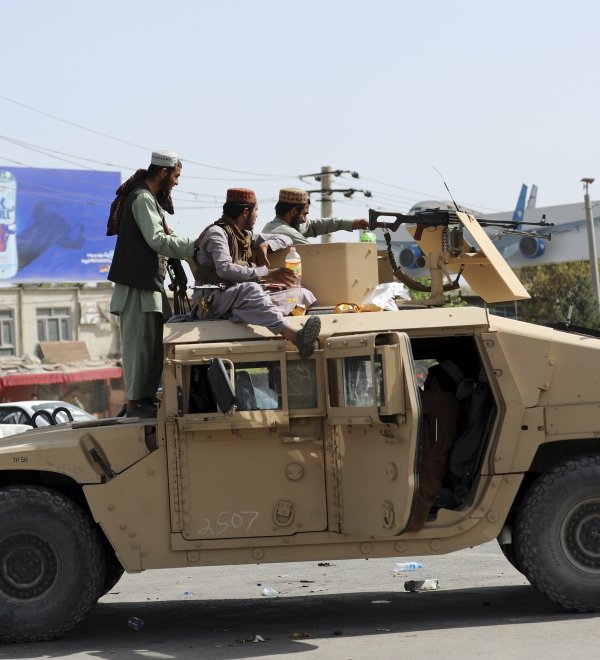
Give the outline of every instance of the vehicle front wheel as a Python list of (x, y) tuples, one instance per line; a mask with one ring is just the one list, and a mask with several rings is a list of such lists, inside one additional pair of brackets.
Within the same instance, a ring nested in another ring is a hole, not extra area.
[(69, 498), (46, 488), (29, 486), (0, 488), (0, 639), (4, 642), (48, 640), (60, 636), (73, 627), (82, 619), (96, 602), (105, 578), (105, 554), (97, 529), (87, 514)]
[(518, 572), (523, 573), (517, 559), (515, 549), (513, 544), (503, 544), (498, 540), (499, 546), (504, 556), (508, 561)]
[(124, 568), (123, 567), (114, 554), (113, 554), (106, 560), (105, 567), (105, 579), (100, 592), (100, 597), (104, 596), (110, 591), (111, 591), (121, 578), (124, 572)]
[(590, 455), (570, 459), (541, 475), (527, 492), (517, 515), (514, 542), (518, 565), (530, 582), (551, 600), (570, 610), (585, 612), (600, 612), (600, 455)]

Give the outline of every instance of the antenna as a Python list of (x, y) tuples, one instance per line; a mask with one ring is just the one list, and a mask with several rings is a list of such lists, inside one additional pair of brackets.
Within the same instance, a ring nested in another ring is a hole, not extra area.
[(431, 166), (438, 174), (442, 180), (446, 189), (447, 190), (454, 205), (458, 213), (462, 211), (454, 199), (451, 192), (442, 175), (438, 169), (435, 166), (431, 165)]

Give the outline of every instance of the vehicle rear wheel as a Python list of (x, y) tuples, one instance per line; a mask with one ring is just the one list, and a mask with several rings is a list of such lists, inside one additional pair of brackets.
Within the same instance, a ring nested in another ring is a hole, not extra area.
[(97, 529), (87, 514), (71, 500), (61, 494), (42, 487), (20, 486), (0, 489), (0, 640), (4, 642), (27, 641), (44, 641), (60, 636), (73, 627), (82, 619), (96, 602), (105, 577), (105, 554)]
[(518, 565), (531, 583), (550, 599), (567, 609), (583, 612), (600, 612), (600, 455), (590, 455), (568, 460), (539, 477), (526, 494), (517, 516), (514, 543)]

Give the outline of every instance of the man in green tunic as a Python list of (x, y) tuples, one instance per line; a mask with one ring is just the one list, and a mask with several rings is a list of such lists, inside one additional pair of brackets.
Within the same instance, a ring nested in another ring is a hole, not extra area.
[(266, 224), (263, 230), (264, 234), (281, 234), (291, 237), (295, 244), (309, 244), (308, 238), (327, 234), (341, 230), (351, 231), (358, 229), (368, 229), (370, 223), (365, 219), (346, 220), (334, 218), (307, 220), (310, 204), (309, 194), (304, 190), (296, 188), (285, 188), (280, 190), (278, 202), (275, 207), (276, 218)]
[(119, 315), (125, 385), (127, 392), (126, 417), (156, 417), (156, 409), (154, 403), (162, 372), (163, 352), (162, 323), (172, 315), (164, 288), (167, 258), (185, 259), (194, 256), (200, 239), (181, 238), (172, 234), (166, 222), (164, 209), (172, 213), (171, 189), (178, 184), (182, 165), (177, 155), (169, 151), (152, 152), (151, 163), (147, 170), (140, 170), (117, 190), (117, 197), (113, 203), (107, 233), (118, 235), (108, 279), (115, 283), (110, 309), (112, 313)]

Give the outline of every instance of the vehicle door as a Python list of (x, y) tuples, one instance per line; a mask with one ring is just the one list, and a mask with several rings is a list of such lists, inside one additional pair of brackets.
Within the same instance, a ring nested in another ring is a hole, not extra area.
[(334, 337), (327, 340), (324, 351), (327, 365), (327, 419), (332, 439), (333, 460), (336, 466), (337, 503), (339, 531), (344, 533), (386, 537), (398, 535), (409, 526), (415, 503), (417, 486), (419, 425), (421, 416), (419, 392), (414, 372), (412, 354), (408, 336), (400, 332), (380, 332), (365, 334)]
[[(281, 340), (176, 347), (176, 383), (180, 392), (181, 412), (175, 419), (173, 431), (177, 437), (177, 449), (169, 455), (170, 469), (176, 471), (176, 491), (173, 496), (173, 531), (180, 531), (186, 540), (216, 541), (237, 538), (282, 536), (327, 529), (327, 517), (325, 487), (323, 433), (324, 397), (317, 383), (322, 377), (322, 369), (317, 367), (318, 355), (310, 360), (298, 360), (295, 353), (286, 361), (285, 342)], [(213, 357), (222, 357), (234, 384), (238, 407), (226, 414), (216, 408), (206, 376), (207, 369)]]

